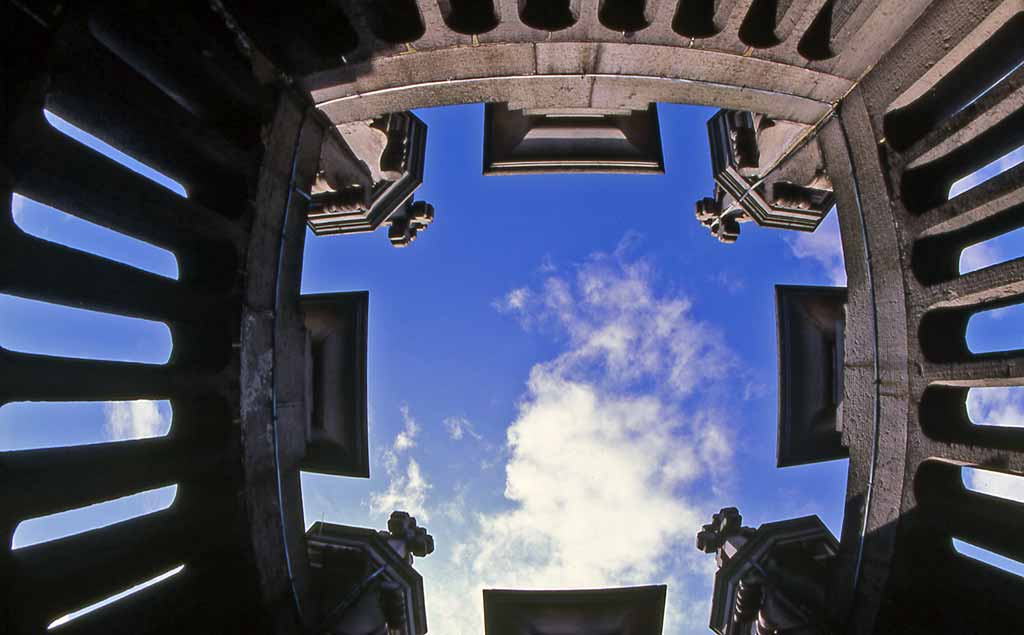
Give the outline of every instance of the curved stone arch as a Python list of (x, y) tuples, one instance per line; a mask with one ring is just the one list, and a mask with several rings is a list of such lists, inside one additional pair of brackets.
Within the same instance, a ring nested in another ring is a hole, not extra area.
[(483, 45), (479, 47), (449, 49), (376, 59), (370, 72), (344, 69), (323, 74), (308, 82), (318, 107), (335, 123), (366, 119), (385, 113), (432, 106), (485, 102), (509, 102), (514, 108), (548, 107), (645, 108), (651, 101), (699, 104), (758, 111), (780, 118), (806, 123), (817, 123), (855, 84), (849, 80), (802, 67), (715, 51), (653, 45), (562, 42), (558, 43)]
[[(69, 625), (76, 632), (168, 632), (192, 626), (294, 631), (301, 620), (302, 531), (281, 525), (282, 487), (272, 467), (294, 461), (296, 449), (273, 446), (274, 395), (286, 405), (295, 389), (272, 360), (298, 329), (294, 311), (302, 232), (284, 230), (302, 203), (289, 193), (312, 179), (312, 148), (330, 124), (421, 106), (490, 101), (529, 105), (645, 105), (651, 101), (676, 101), (754, 110), (814, 125), (835, 185), (850, 291), (842, 430), (852, 452), (841, 554), (835, 574), (835, 620), (855, 632), (1013, 624), (1021, 581), (953, 554), (951, 536), (967, 537), (1022, 560), (1021, 507), (964, 493), (955, 470), (964, 464), (1024, 475), (1024, 440), (1018, 434), (980, 435), (955, 423), (969, 386), (1024, 385), (1024, 353), (972, 356), (954, 346), (964, 314), (1024, 299), (1022, 259), (963, 276), (950, 274), (922, 281), (919, 255), (925, 247), (944, 256), (997, 226), (1019, 226), (1024, 169), (1019, 167), (949, 202), (929, 183), (1021, 136), (1020, 68), (991, 92), (895, 147), (884, 138), (887, 112), (924, 93), (913, 85), (946, 56), (950, 42), (985, 42), (994, 15), (1005, 23), (1022, 12), (1014, 1), (793, 0), (775, 44), (754, 50), (738, 38), (753, 0), (686, 0), (714, 18), (706, 37), (683, 37), (673, 25), (680, 2), (665, 0), (644, 3), (650, 25), (622, 34), (600, 24), (596, 2), (579, 2), (574, 24), (557, 31), (523, 26), (516, 1), (495, 2), (497, 24), (477, 34), (452, 31), (434, 0), (419, 0), (410, 43), (385, 42), (375, 37), (373, 2), (356, 0), (341, 4), (358, 42), (346, 42), (339, 66), (292, 78), (322, 106), (321, 118), (297, 91), (268, 82), (264, 64), (224, 46), (233, 37), (252, 54), (247, 28), (217, 12), (226, 27), (218, 44), (186, 9), (165, 9), (163, 27), (148, 15), (79, 9), (64, 16), (33, 16), (50, 30), (6, 80), (18, 98), (4, 123), (4, 187), (64, 202), (84, 217), (170, 248), (186, 273), (174, 292), (189, 300), (170, 313), (147, 294), (151, 280), (110, 271), (123, 284), (124, 300), (88, 280), (70, 288), (48, 262), (25, 249), (9, 249), (4, 291), (126, 312), (149, 311), (174, 322), (175, 358), (162, 370), (41, 358), (0, 350), (1, 399), (172, 398), (176, 432), (166, 442), (5, 455), (0, 527), (8, 535), (25, 515), (64, 509), (172, 478), (183, 483), (176, 506), (160, 517), (100, 530), (89, 538), (113, 550), (81, 554), (76, 540), (1, 555), (0, 574), (24, 584), (5, 596), (0, 619), (29, 633), (65, 608), (166, 564), (143, 550), (156, 543), (188, 561), (183, 577)], [(177, 202), (25, 122), (50, 104), (69, 109), (185, 182), (190, 201)], [(111, 472), (67, 486), (67, 478), (99, 458), (110, 461)], [(0, 215), (0, 238), (6, 247), (24, 245), (8, 213)], [(146, 37), (169, 24), (178, 31), (162, 53)], [(956, 602), (995, 606), (983, 615), (955, 610)], [(214, 305), (219, 319), (195, 319), (196, 310)], [(206, 43), (208, 59), (200, 59), (190, 38)], [(214, 592), (221, 598), (216, 610), (200, 601)], [(837, 32), (819, 31), (827, 11)], [(103, 574), (98, 569), (130, 561), (132, 566)], [(96, 271), (105, 265), (63, 253)], [(216, 305), (202, 304), (211, 288), (220, 296)], [(281, 39), (302, 36), (282, 26)], [(51, 595), (34, 600), (39, 584)], [(104, 89), (116, 78), (120, 93)], [(209, 531), (220, 520), (231, 529)], [(958, 516), (957, 503), (974, 516)]]

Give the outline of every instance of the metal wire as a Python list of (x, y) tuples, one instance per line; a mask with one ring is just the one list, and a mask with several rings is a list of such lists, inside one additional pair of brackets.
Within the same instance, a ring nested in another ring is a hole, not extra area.
[(846, 129), (841, 120), (839, 124), (850, 165), (850, 179), (854, 193), (856, 208), (858, 212), (865, 265), (865, 279), (872, 318), (873, 380), (872, 441), (868, 476), (861, 522), (858, 529), (857, 550), (853, 578), (852, 597), (856, 598), (860, 583), (865, 539), (873, 496), (873, 490), (877, 468), (878, 459), (880, 408), (880, 391), (881, 383), (879, 359), (880, 349), (876, 291), (873, 281), (872, 255), (856, 170), (852, 155), (852, 149)]
[(279, 421), (276, 378), (277, 318), (280, 308), (280, 285), (289, 216), (295, 184), (298, 157), (306, 124), (311, 107), (307, 107), (303, 113), (293, 150), (290, 172), (280, 234), (272, 317), (271, 346), (271, 397), (274, 463), (282, 541), (289, 584), (294, 605), (300, 624), (305, 624), (300, 599), (296, 588), (287, 535), (282, 486), (279, 443)]

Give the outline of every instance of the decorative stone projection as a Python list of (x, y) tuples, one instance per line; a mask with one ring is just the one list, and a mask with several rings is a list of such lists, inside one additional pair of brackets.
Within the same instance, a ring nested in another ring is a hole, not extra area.
[(543, 634), (576, 635), (613, 634), (620, 635), (661, 635), (663, 628), (666, 589), (665, 585), (599, 589), (538, 591), (487, 589), (483, 590), (485, 635), (530, 635)]
[(822, 635), (844, 631), (827, 623), (825, 616), (826, 588), (831, 562), (838, 551), (838, 542), (816, 515), (765, 524), (756, 529), (742, 526), (742, 517), (735, 507), (728, 507), (713, 515), (711, 523), (704, 525), (696, 537), (697, 548), (705, 553), (715, 553), (718, 570), (715, 575), (710, 627), (718, 635), (773, 635), (777, 633), (798, 633), (802, 635)]
[[(1024, 477), (1024, 438), (1013, 428), (973, 425), (964, 406), (971, 389), (1024, 386), (1024, 350), (974, 354), (963, 337), (970, 315), (1024, 302), (1024, 258), (960, 274), (962, 249), (1024, 226), (1024, 165), (1018, 165), (950, 199), (952, 184), (1024, 145), (1024, 17), (1019, 0), (590, 1), (373, 1), (260, 3), (228, 0), (206, 3), (25, 0), (6, 3), (0, 170), (0, 287), (17, 297), (165, 322), (171, 330), (175, 355), (165, 366), (44, 356), (0, 349), (0, 402), (170, 399), (176, 432), (163, 439), (0, 452), (0, 580), (12, 580), (0, 595), (0, 632), (40, 633), (61, 616), (79, 614), (59, 631), (102, 635), (314, 632), (304, 582), (309, 576), (298, 473), (305, 449), (303, 326), (298, 304), (308, 191), (318, 198), (313, 215), (339, 215), (339, 231), (370, 231), (388, 219), (368, 214), (387, 182), (386, 141), (371, 158), (357, 157), (336, 126), (356, 123), (367, 136), (374, 119), (419, 108), (487, 102), (526, 113), (559, 109), (642, 112), (652, 103), (688, 103), (766, 115), (736, 120), (736, 166), (752, 201), (799, 200), (774, 180), (810, 188), (824, 157), (835, 193), (848, 273), (841, 428), (850, 452), (842, 536), (828, 591), (830, 617), (848, 633), (1024, 633), (1024, 579), (956, 551), (953, 539), (1024, 562), (1024, 506), (964, 488), (963, 466)], [(184, 274), (176, 282), (26, 234), (12, 221), (14, 193), (173, 252)], [(22, 549), (10, 549), (12, 533), (25, 520), (82, 507), (178, 482), (176, 503), (166, 510)], [(44, 110), (59, 116), (183, 185), (186, 199), (65, 136), (45, 120)], [(701, 214), (722, 238), (735, 238), (748, 212), (743, 192), (714, 192)], [(128, 596), (121, 594), (182, 564), (183, 572)], [(383, 217), (410, 199), (400, 195)]]
[(656, 104), (651, 104), (644, 110), (587, 108), (542, 108), (516, 109), (504, 103), (485, 105), (483, 175), (498, 175), (548, 173), (625, 173), (664, 174), (664, 163)]
[(777, 466), (784, 467), (849, 457), (849, 449), (843, 445), (840, 427), (843, 395), (844, 355), (847, 293), (846, 288), (787, 285), (775, 285), (776, 296), (779, 379), (779, 404)]
[(715, 182), (714, 195), (696, 201), (695, 216), (722, 243), (736, 242), (740, 232), (740, 223), (753, 221), (762, 226), (813, 232), (835, 202), (833, 191), (813, 128), (807, 125), (743, 111), (721, 110), (707, 122), (713, 175)]
[(392, 245), (396, 247), (406, 247), (416, 239), (418, 232), (426, 230), (433, 221), (434, 217), (434, 209), (431, 204), (421, 201), (411, 201), (406, 203), (402, 210), (391, 217), (387, 222), (389, 226), (388, 237)]
[(310, 632), (352, 635), (424, 635), (427, 631), (425, 601), (422, 576), (413, 568), (414, 557), (425, 557), (434, 551), (433, 537), (407, 513), (395, 510), (388, 521), (388, 532), (319, 522), (314, 523), (305, 535), (311, 569), (310, 584), (310, 600), (316, 612), (314, 623), (319, 626)]
[[(427, 127), (418, 117), (408, 112), (386, 114), (369, 121), (341, 124), (324, 140), (319, 170), (313, 189), (307, 218), (309, 227), (318, 235), (329, 235), (372, 232), (395, 216), (404, 214), (416, 189), (422, 184)], [(406, 221), (397, 221), (403, 234), (408, 234)], [(406, 246), (410, 239), (402, 241), (391, 240), (397, 246)], [(419, 222), (419, 229), (429, 223)]]

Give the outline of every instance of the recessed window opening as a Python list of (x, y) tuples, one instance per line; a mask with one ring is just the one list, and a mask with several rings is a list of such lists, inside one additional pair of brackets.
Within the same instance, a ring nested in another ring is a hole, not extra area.
[(748, 45), (759, 48), (766, 48), (780, 43), (778, 31), (783, 18), (791, 3), (787, 2), (780, 3), (779, 0), (753, 0), (739, 31), (740, 39)]
[(684, 37), (702, 38), (711, 36), (719, 32), (721, 28), (715, 20), (717, 4), (714, 0), (680, 0), (673, 19), (672, 28), (678, 34)]
[(87, 132), (80, 129), (69, 122), (48, 111), (44, 110), (45, 117), (52, 127), (71, 138), (181, 196), (187, 198), (187, 193), (184, 187), (178, 182), (164, 175)]
[(579, 15), (579, 0), (519, 0), (519, 8), (520, 18), (527, 26), (537, 29), (552, 31), (558, 31), (569, 27), (576, 23)]
[(375, 3), (372, 27), (376, 35), (381, 39), (391, 44), (400, 44), (412, 42), (422, 37), (425, 32), (424, 24), (417, 5), (414, 0), (384, 0)]
[(798, 52), (807, 59), (814, 61), (824, 60), (834, 56), (834, 52), (831, 47), (831, 40), (833, 9), (834, 0), (827, 0), (798, 43)]
[(651, 23), (646, 10), (646, 2), (642, 0), (602, 0), (599, 6), (599, 19), (606, 28), (621, 32), (631, 32), (641, 30)]
[(1024, 162), (1024, 145), (988, 164), (976, 171), (954, 182), (949, 190), (948, 198), (952, 199), (967, 191)]
[(14, 533), (11, 549), (19, 549), (71, 536), (160, 511), (169, 508), (175, 500), (177, 489), (176, 484), (82, 507), (22, 521), (17, 527)]
[(497, 26), (499, 20), (495, 8), (493, 0), (439, 0), (438, 4), (447, 25), (457, 32), (467, 34), (481, 34), (491, 30)]
[(967, 36), (935, 64), (891, 105), (885, 117), (886, 137), (895, 148), (904, 149), (936, 129), (946, 120), (984, 96), (1024, 62), (1024, 41), (1020, 37), (1020, 30), (1024, 22), (1024, 14), (1004, 3), (1004, 8), (992, 12), (987, 19), (976, 27), (975, 33), (986, 33), (985, 37)]
[(177, 259), (172, 252), (51, 207), (16, 193), (12, 196), (12, 216), (17, 226), (25, 232), (36, 237), (119, 262), (172, 279), (177, 279), (179, 274)]
[(173, 345), (170, 331), (164, 323), (66, 306), (4, 294), (0, 294), (0, 345), (8, 349), (21, 352), (65, 357), (158, 364), (164, 364), (169, 360)]
[(991, 239), (974, 244), (964, 249), (961, 253), (959, 264), (959, 273), (964, 274), (998, 264), (1024, 256), (1024, 226)]
[(1024, 428), (1024, 387), (984, 387), (969, 389), (966, 405), (968, 414), (972, 423), (977, 425)]
[(969, 350), (973, 353), (986, 353), (1008, 351), (1024, 348), (1024, 304), (1017, 304), (981, 312), (974, 315), (969, 319), (966, 331), (966, 339)]
[(958, 113), (965, 109), (983, 97), (1020, 68), (1024, 67), (1024, 59), (1022, 59), (1012, 68), (1002, 76), (987, 87), (963, 105), (957, 112)]
[(131, 401), (83, 402), (15, 402), (0, 406), (0, 451), (16, 451), (86, 445), (166, 436), (170, 431), (173, 414), (170, 401), (135, 400)]
[(112, 604), (125, 598), (146, 588), (162, 582), (181, 572), (186, 565), (182, 564), (157, 576), (102, 600), (71, 613), (65, 615), (59, 618), (48, 625), (47, 630), (53, 630), (75, 619), (108, 605)]
[(957, 538), (953, 538), (953, 545), (955, 550), (960, 554), (1011, 573), (1018, 576), (1024, 577), (1024, 564), (1018, 561), (977, 546), (969, 542)]
[(961, 473), (963, 484), (969, 490), (992, 496), (1024, 503), (1024, 477), (979, 468), (963, 467)]

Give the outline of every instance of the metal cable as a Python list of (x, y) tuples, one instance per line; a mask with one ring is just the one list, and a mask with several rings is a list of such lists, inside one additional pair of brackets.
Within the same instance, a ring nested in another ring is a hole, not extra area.
[(880, 408), (880, 391), (881, 383), (879, 359), (880, 351), (877, 300), (873, 277), (872, 255), (856, 170), (852, 155), (852, 149), (846, 129), (840, 119), (839, 125), (850, 166), (851, 183), (853, 188), (856, 207), (859, 217), (865, 267), (865, 279), (872, 319), (873, 381), (872, 438), (869, 469), (861, 522), (858, 529), (857, 550), (853, 578), (852, 597), (856, 597), (859, 587), (867, 527), (873, 496), (873, 490), (877, 468), (878, 459)]
[(283, 496), (281, 473), (279, 442), (279, 421), (276, 378), (277, 363), (276, 359), (277, 345), (277, 318), (280, 308), (280, 286), (289, 215), (295, 183), (299, 152), (307, 119), (312, 107), (307, 107), (303, 113), (293, 150), (290, 172), (280, 234), (272, 316), (271, 335), (271, 396), (274, 463), (282, 541), (289, 584), (294, 605), (300, 624), (305, 625), (301, 604), (296, 587), (289, 550)]

